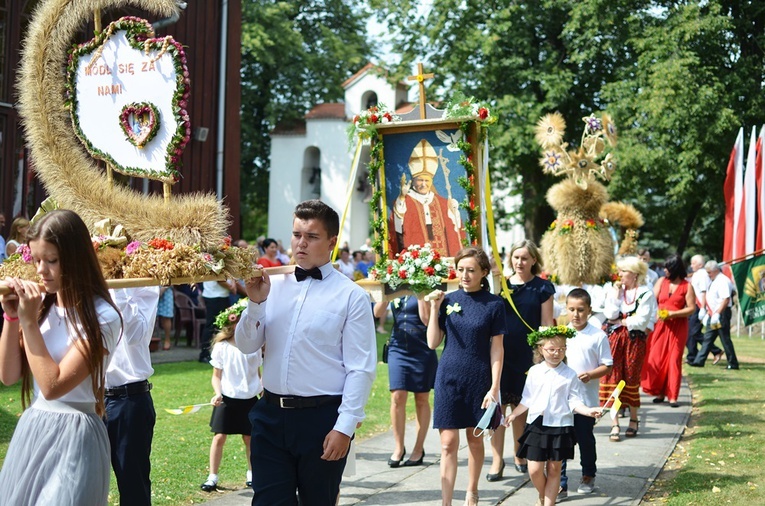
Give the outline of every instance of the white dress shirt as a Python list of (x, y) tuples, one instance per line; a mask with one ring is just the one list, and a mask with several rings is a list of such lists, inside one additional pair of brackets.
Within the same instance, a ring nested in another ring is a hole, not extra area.
[(147, 380), (154, 372), (151, 363), (149, 347), (155, 324), (160, 288), (152, 287), (126, 288), (122, 289), (111, 289), (110, 293), (122, 316), (123, 322), (123, 334), (112, 353), (109, 365), (106, 369), (106, 388), (112, 388), (131, 383)]
[[(626, 314), (634, 311), (634, 313), (625, 318), (626, 325), (629, 331), (635, 330), (644, 331), (646, 334), (653, 330), (657, 315), (658, 307), (655, 295), (645, 284), (636, 288), (634, 292), (635, 300), (626, 300), (625, 296), (617, 297), (614, 296), (614, 290), (609, 290), (603, 312), (607, 319), (611, 320), (615, 319), (622, 313)], [(622, 290), (622, 294), (627, 293)]]
[[(40, 329), (47, 349), (51, 357), (56, 363), (60, 363), (64, 356), (68, 353), (76, 339), (85, 339), (85, 333), (81, 324), (75, 322), (67, 321), (65, 309), (54, 304), (41, 324)], [(96, 298), (95, 307), (104, 345), (109, 354), (104, 354), (104, 366), (108, 367), (111, 355), (120, 336), (121, 324), (119, 314), (111, 305), (101, 298)], [(95, 402), (91, 377), (89, 374), (83, 381), (71, 390), (57, 399), (64, 402)], [(34, 384), (34, 397), (44, 397), (35, 379)]]
[(581, 390), (582, 384), (574, 370), (562, 362), (555, 368), (549, 367), (545, 361), (531, 367), (528, 372), (521, 400), (521, 404), (528, 407), (527, 423), (531, 424), (540, 416), (544, 415), (543, 424), (549, 427), (558, 427), (573, 426), (573, 410), (577, 407), (584, 405)]
[(720, 272), (711, 283), (707, 292), (707, 310), (710, 315), (718, 311), (719, 307), (725, 299), (729, 299), (727, 308), (731, 306), (731, 299), (732, 293), (729, 278)]
[[(599, 328), (588, 323), (585, 328), (577, 332), (575, 337), (567, 340), (567, 348), (566, 353), (567, 365), (579, 374), (591, 371), (602, 365), (613, 366), (613, 360), (607, 335)], [(588, 406), (597, 406), (599, 402), (599, 379), (592, 379), (586, 383), (582, 383), (583, 402)], [(569, 324), (570, 329), (574, 327)]]
[(244, 353), (251, 353), (266, 345), (263, 373), (263, 387), (274, 394), (305, 396), (342, 395), (342, 402), (334, 429), (349, 436), (355, 432), (356, 424), (364, 419), (364, 410), (376, 372), (376, 338), (370, 300), (366, 292), (338, 271), (329, 262), (320, 267), (323, 277), (322, 281), (310, 278), (298, 283), (293, 274), (270, 275), (271, 285), (268, 301), (258, 304), (249, 301), (235, 332), (236, 346)]
[(222, 371), (221, 378), (221, 393), (227, 397), (237, 399), (250, 399), (261, 393), (263, 388), (258, 369), (262, 362), (261, 349), (253, 353), (243, 354), (229, 339), (217, 343), (213, 346), (210, 363), (213, 367)]
[(701, 302), (701, 298), (702, 294), (706, 294), (710, 284), (710, 278), (708, 274), (704, 268), (700, 268), (693, 273), (691, 280), (691, 284), (694, 290), (696, 297), (696, 302), (699, 309), (702, 305)]

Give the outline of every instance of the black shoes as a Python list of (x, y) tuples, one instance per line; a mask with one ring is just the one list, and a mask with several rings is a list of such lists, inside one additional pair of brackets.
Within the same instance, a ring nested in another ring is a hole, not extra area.
[(500, 480), (503, 478), (503, 474), (505, 466), (505, 463), (503, 459), (498, 473), (494, 474), (490, 473), (487, 473), (486, 476), (487, 481), (491, 482), (495, 482)]
[(401, 456), (398, 460), (392, 459), (394, 458), (389, 458), (388, 462), (388, 466), (392, 468), (396, 468), (400, 466), (403, 459), (406, 454), (406, 450), (405, 447)]
[(215, 481), (207, 479), (201, 486), (201, 489), (206, 492), (211, 492), (217, 490), (217, 484)]
[(524, 474), (528, 472), (528, 465), (526, 464), (520, 464), (514, 463), (515, 470), (519, 473)]
[(403, 463), (403, 466), (407, 467), (418, 466), (423, 465), (423, 461), (425, 454), (424, 449), (423, 452), (420, 458), (416, 460), (412, 460), (411, 458), (407, 460)]
[(664, 401), (664, 397), (657, 397), (652, 400), (652, 403), (657, 404), (663, 403)]
[(727, 368), (729, 370), (739, 370), (739, 366), (737, 365), (728, 365)]

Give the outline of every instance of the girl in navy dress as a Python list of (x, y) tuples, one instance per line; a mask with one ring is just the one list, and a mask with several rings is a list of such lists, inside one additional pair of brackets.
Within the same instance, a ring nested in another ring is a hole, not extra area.
[(437, 290), (430, 295), (431, 303), (427, 334), (429, 347), (434, 350), (444, 341), (443, 352), (437, 370), (435, 392), (434, 427), (439, 429), (442, 449), (440, 470), (441, 476), (442, 505), (451, 505), (457, 470), (457, 453), (459, 446), (459, 429), (466, 429), (469, 452), (468, 463), (469, 473), (465, 504), (472, 506), (478, 503), (478, 483), (484, 458), (484, 441), (472, 431), (491, 402), (499, 402), (501, 372), (503, 357), (503, 335), (506, 331), (506, 321), (503, 300), (488, 291), (489, 259), (483, 250), (471, 246), (460, 251), (455, 258), (457, 274), (460, 281), (460, 290), (446, 294)]
[(567, 339), (577, 336), (574, 329), (560, 325), (552, 327), (542, 327), (528, 335), (528, 342), (534, 351), (537, 364), (530, 368), (520, 402), (506, 419), (504, 424), (509, 425), (517, 418), (528, 411), (526, 428), (519, 440), (518, 456), (527, 459), (530, 477), (540, 497), (535, 506), (554, 506), (559, 491), (562, 460), (573, 459), (576, 440), (573, 425), (573, 413), (599, 418), (601, 414), (600, 407), (586, 407), (583, 401), (583, 386), (576, 372), (564, 363)]
[[(394, 451), (388, 461), (390, 467), (422, 465), (424, 456), (424, 442), (429, 425), (431, 414), (429, 395), (434, 386), (436, 370), (438, 363), (436, 352), (428, 347), (426, 332), (429, 315), (428, 303), (410, 295), (392, 300), (390, 304), (394, 321), (389, 342), (388, 364), (391, 399), (390, 413), (395, 445)], [(406, 452), (404, 441), (406, 418), (406, 407), (408, 392), (414, 393), (417, 425), (417, 434), (413, 450), (408, 460), (402, 462)], [(387, 308), (388, 304), (382, 302), (375, 305), (374, 312), (376, 317), (382, 317)]]

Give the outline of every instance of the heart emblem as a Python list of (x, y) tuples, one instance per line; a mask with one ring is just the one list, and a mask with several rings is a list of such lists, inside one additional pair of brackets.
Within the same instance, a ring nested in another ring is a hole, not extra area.
[(106, 162), (116, 171), (126, 175), (153, 179), (172, 184), (180, 178), (179, 170), (184, 148), (189, 140), (191, 130), (188, 113), (189, 85), (185, 54), (182, 45), (169, 36), (156, 38), (148, 21), (133, 17), (124, 17), (110, 24), (93, 39), (72, 49), (67, 67), (67, 101), (75, 133), (92, 156)]
[(128, 141), (137, 147), (142, 148), (155, 137), (159, 127), (159, 112), (153, 104), (146, 102), (139, 103), (131, 103), (124, 106), (119, 116), (120, 124), (122, 130), (125, 134)]

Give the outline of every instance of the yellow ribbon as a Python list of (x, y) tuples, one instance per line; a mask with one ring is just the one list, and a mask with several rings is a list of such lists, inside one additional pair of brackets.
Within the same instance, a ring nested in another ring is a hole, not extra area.
[[(502, 264), (499, 256), (497, 244), (493, 210), (491, 199), (491, 191), (490, 178), (488, 164), (488, 138), (485, 143), (484, 154), (485, 188), (484, 196), (487, 213), (487, 225), (490, 244), (495, 262), (496, 266), (501, 269)], [(512, 298), (512, 290), (509, 289), (506, 278), (500, 272), (500, 277), (502, 292), (502, 296), (507, 299), (513, 310), (525, 326), (532, 332), (536, 330), (527, 323), (521, 315)]]
[(346, 192), (347, 197), (342, 216), (336, 244), (333, 250), (331, 261), (335, 262), (338, 256), (344, 224), (346, 219), (351, 199), (353, 195), (352, 191), (354, 187), (355, 177), (361, 151), (362, 143), (361, 139), (359, 139), (353, 159), (350, 173), (347, 185)]
[(453, 305), (447, 305), (446, 314), (449, 315), (453, 313), (457, 313), (461, 312), (461, 307), (458, 302)]

